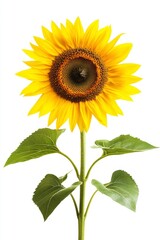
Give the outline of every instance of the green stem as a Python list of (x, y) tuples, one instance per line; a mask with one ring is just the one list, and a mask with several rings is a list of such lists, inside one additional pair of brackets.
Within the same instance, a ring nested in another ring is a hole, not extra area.
[(77, 168), (73, 161), (65, 154), (62, 152), (60, 152), (58, 153), (62, 155), (69, 160), (72, 165), (74, 169), (78, 179), (80, 180), (80, 176)]
[(87, 180), (92, 169), (94, 165), (102, 159), (105, 157), (103, 155), (100, 157), (95, 161), (93, 163), (90, 167), (88, 171), (86, 176), (86, 180)]
[(75, 199), (73, 195), (71, 194), (70, 194), (74, 204), (76, 212), (77, 217), (78, 219), (79, 215), (77, 204)]
[(80, 135), (81, 143), (80, 148), (81, 146), (81, 153), (80, 170), (80, 180), (82, 183), (80, 187), (80, 195), (79, 210), (78, 227), (78, 240), (84, 240), (85, 234), (85, 200), (86, 182), (85, 173), (86, 161), (85, 157), (86, 153), (86, 149), (85, 132), (81, 132)]
[(97, 192), (99, 190), (96, 190), (91, 197), (86, 209), (85, 215), (85, 219), (86, 218), (90, 205), (93, 199), (93, 198)]

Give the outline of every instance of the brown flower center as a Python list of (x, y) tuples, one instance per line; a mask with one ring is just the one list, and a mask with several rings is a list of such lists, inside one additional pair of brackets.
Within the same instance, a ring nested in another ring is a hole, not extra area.
[(86, 49), (77, 48), (79, 49), (73, 49), (67, 50), (55, 58), (52, 65), (49, 75), (50, 82), (52, 87), (57, 94), (63, 98), (72, 102), (88, 101), (94, 99), (97, 95), (101, 93), (104, 85), (107, 79), (106, 75), (106, 71), (98, 56)]

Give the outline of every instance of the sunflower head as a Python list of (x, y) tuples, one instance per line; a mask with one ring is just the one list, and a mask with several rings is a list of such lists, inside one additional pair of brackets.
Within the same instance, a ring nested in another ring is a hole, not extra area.
[(102, 125), (107, 125), (107, 114), (116, 116), (123, 113), (116, 102), (117, 99), (127, 100), (131, 100), (131, 95), (135, 94), (140, 91), (131, 85), (141, 79), (134, 74), (141, 65), (130, 63), (122, 63), (131, 50), (132, 44), (128, 43), (116, 45), (122, 34), (120, 34), (110, 41), (111, 31), (110, 25), (99, 30), (99, 21), (97, 20), (90, 24), (85, 31), (78, 17), (73, 24), (67, 19), (65, 27), (62, 23), (59, 28), (54, 22), (51, 23), (51, 31), (42, 26), (43, 38), (34, 37), (36, 44), (31, 44), (32, 50), (23, 50), (32, 60), (24, 62), (30, 67), (16, 74), (32, 81), (21, 93), (27, 96), (41, 95), (36, 103), (30, 110), (29, 114), (37, 113), (41, 116), (49, 113), (49, 124), (56, 120), (56, 127), (59, 128), (69, 119), (70, 129), (73, 130), (77, 124), (81, 131), (88, 131), (92, 116), (94, 116)]

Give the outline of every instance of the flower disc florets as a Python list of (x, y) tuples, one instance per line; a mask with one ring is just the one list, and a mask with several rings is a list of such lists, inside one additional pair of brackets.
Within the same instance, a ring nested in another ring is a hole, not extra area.
[(94, 99), (102, 90), (105, 83), (107, 79), (106, 76), (106, 71), (103, 65), (98, 57), (93, 53), (86, 49), (82, 49), (79, 48), (75, 49), (71, 49), (64, 52), (58, 56), (54, 60), (49, 74), (49, 78), (51, 83), (51, 85), (56, 93), (63, 98), (72, 102), (83, 102)]

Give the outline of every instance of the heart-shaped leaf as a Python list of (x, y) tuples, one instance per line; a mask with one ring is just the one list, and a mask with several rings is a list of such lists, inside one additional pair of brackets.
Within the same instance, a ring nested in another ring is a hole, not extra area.
[(62, 201), (76, 189), (81, 183), (82, 182), (77, 182), (73, 183), (70, 187), (66, 188), (61, 184), (63, 178), (64, 181), (65, 179), (67, 175), (65, 175), (65, 177), (61, 177), (59, 178), (54, 175), (50, 174), (47, 174), (44, 179), (40, 182), (34, 193), (33, 198), (34, 203), (38, 206), (43, 216), (44, 220), (46, 220), (49, 216), (55, 209), (60, 203)]
[(156, 147), (148, 143), (137, 138), (133, 137), (129, 135), (122, 135), (120, 136), (115, 138), (109, 141), (107, 140), (99, 140), (95, 141), (96, 146), (95, 147), (101, 148), (103, 151), (104, 158), (106, 156), (113, 155), (117, 155), (129, 153), (145, 151), (146, 150), (150, 150), (156, 148)]
[(37, 158), (47, 154), (56, 153), (60, 152), (56, 145), (58, 137), (65, 131), (63, 130), (54, 130), (47, 128), (43, 128), (45, 129), (40, 129), (33, 133), (22, 142), (19, 146), (10, 156), (5, 164), (5, 166), (16, 163), (21, 162), (27, 161), (31, 159)]
[(92, 180), (92, 184), (96, 187), (99, 192), (108, 196), (118, 203), (134, 211), (136, 210), (136, 204), (138, 196), (139, 191), (137, 186), (135, 182), (132, 178), (128, 173), (124, 171), (118, 170), (113, 173), (111, 180), (111, 182), (107, 184), (103, 184), (96, 180)]

